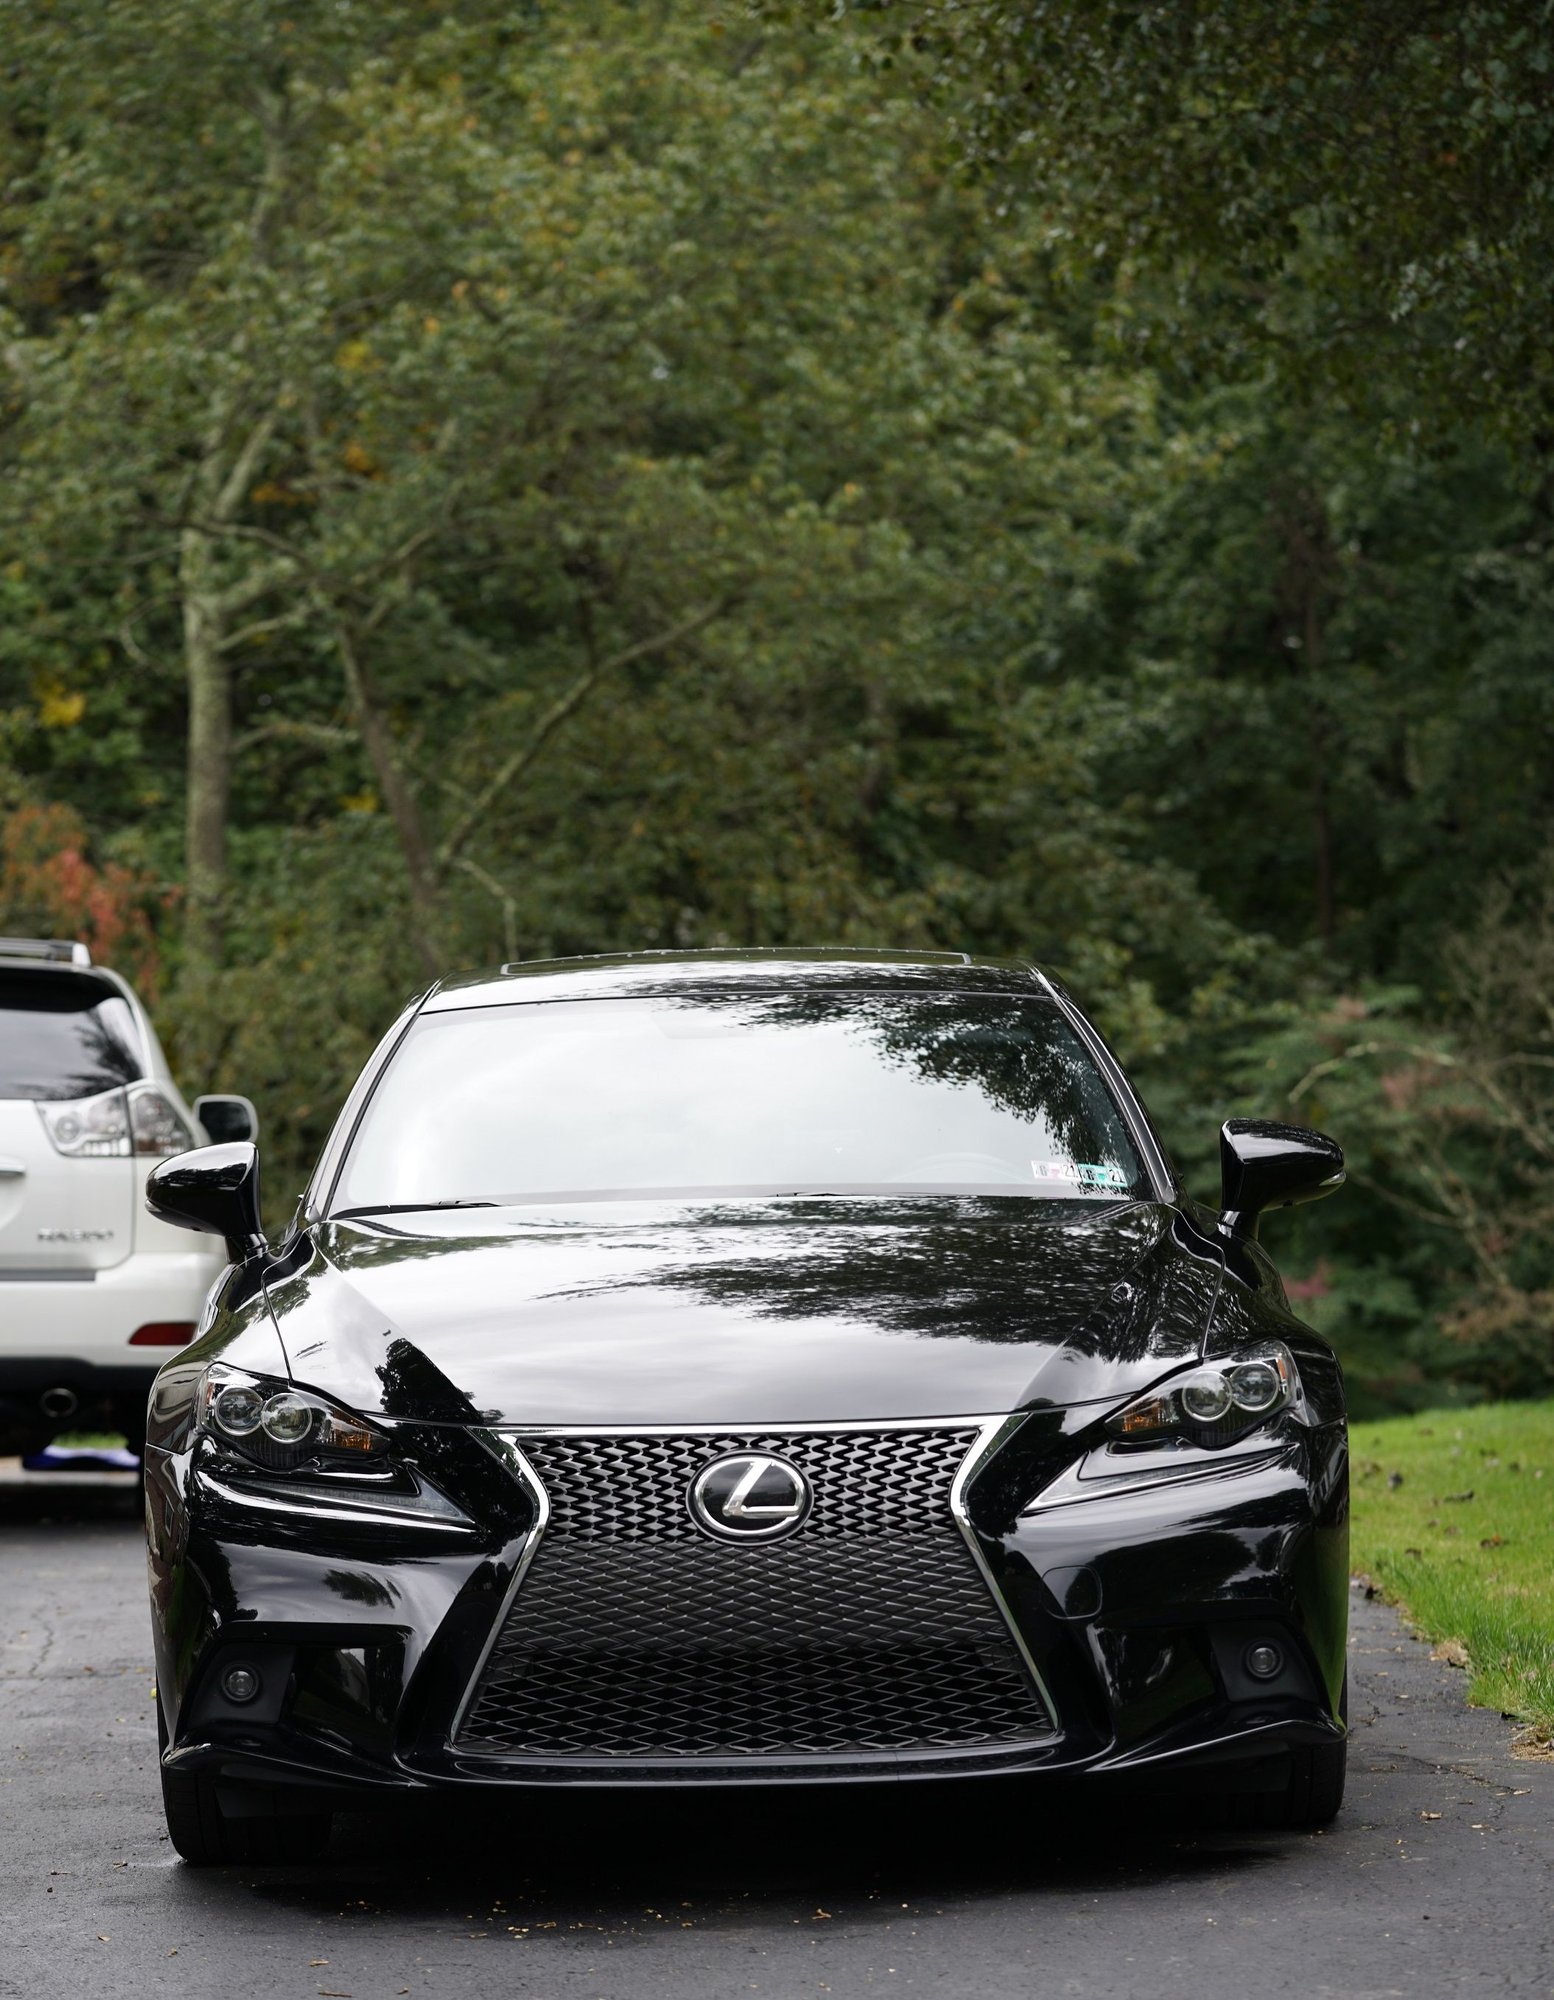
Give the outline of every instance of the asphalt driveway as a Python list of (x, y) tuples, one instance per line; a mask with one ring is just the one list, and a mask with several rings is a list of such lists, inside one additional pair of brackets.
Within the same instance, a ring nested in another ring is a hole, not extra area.
[(1554, 1765), (1513, 1758), (1509, 1725), (1463, 1704), (1463, 1680), (1356, 1593), (1351, 1680), (1355, 1730), (1348, 1806), (1333, 1830), (1316, 1836), (1207, 1835), (1134, 1812), (1075, 1820), (1034, 1793), (945, 1794), (932, 1787), (774, 1808), (757, 1800), (582, 1805), (532, 1820), (522, 1809), (340, 1824), (330, 1861), (307, 1869), (193, 1871), (176, 1862), (161, 1827), (140, 1527), (127, 1493), (0, 1482), (0, 1994), (297, 1996), (520, 1995), (555, 2000), (827, 1995), (1048, 1996), (1411, 1996), (1554, 1993)]

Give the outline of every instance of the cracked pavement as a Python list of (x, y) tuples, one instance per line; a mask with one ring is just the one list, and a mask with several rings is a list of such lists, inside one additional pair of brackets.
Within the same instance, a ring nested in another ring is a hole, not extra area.
[(1349, 1803), (1331, 1831), (1301, 1836), (1204, 1833), (1134, 1804), (1083, 1812), (1034, 1788), (815, 1794), (795, 1804), (724, 1794), (697, 1801), (546, 1799), (542, 1809), (458, 1804), (408, 1818), (341, 1820), (329, 1860), (303, 1868), (188, 1870), (174, 1858), (161, 1826), (141, 1535), (132, 1496), (116, 1489), (0, 1483), (0, 1996), (61, 1994), (277, 1996), (532, 1995), (541, 2000), (827, 1995), (1132, 1996), (1201, 2000), (1287, 1993), (1364, 2000), (1401, 1996), (1554, 1995), (1554, 1765), (1512, 1757), (1510, 1724), (1464, 1705), (1465, 1675), (1437, 1663), (1381, 1606), (1353, 1596)]

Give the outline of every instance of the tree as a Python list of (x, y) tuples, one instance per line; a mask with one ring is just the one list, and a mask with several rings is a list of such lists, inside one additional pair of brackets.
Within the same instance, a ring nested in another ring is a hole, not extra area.
[[(11, 412), (1, 513), (20, 556), (11, 671), (26, 683), (67, 602), (103, 649), (86, 696), (90, 715), (182, 676), (188, 694), (185, 855), (126, 797), (120, 839), (151, 840), (190, 893), (174, 1025), (191, 1055), (217, 1068), (258, 1047), (266, 986), (328, 951), (293, 894), (305, 849), (327, 869), (381, 871), (377, 824), (393, 834), (400, 870), (377, 946), (388, 982), (446, 965), (450, 954), (592, 940), (601, 925), (637, 939), (883, 924), (924, 936), (978, 902), (989, 845), (974, 823), (1001, 782), (1046, 767), (1084, 813), (1086, 773), (1040, 743), (1016, 662), (1107, 555), (1128, 481), (1118, 451), (1152, 426), (1148, 385), (1100, 366), (1074, 369), (1004, 257), (1022, 258), (983, 203), (945, 180), (924, 116), (905, 118), (852, 53), (753, 28), (743, 13), (656, 19), (647, 63), (639, 13), (606, 4), (513, 22), (470, 6), (432, 25), (418, 9), (284, 29), (239, 8), (217, 16), (167, 0), (115, 27), (115, 98), (104, 95), (84, 58), (86, 18), (69, 9), (29, 28), (10, 85)], [(331, 875), (317, 922), (352, 936), (357, 887)], [(967, 786), (934, 745), (964, 733), (981, 745)], [(25, 755), (64, 773), (54, 744), (32, 726)], [(127, 146), (116, 108), (126, 93), (147, 145)], [(964, 857), (946, 868), (938, 832), (955, 826)], [(1001, 837), (1023, 850), (1031, 832), (1011, 816)], [(198, 105), (230, 104), (218, 135)]]
[(1282, 372), (1373, 409), (1372, 392), (1407, 371), (1408, 433), (1438, 440), (1475, 414), (1516, 440), (1530, 427), (1542, 478), (1553, 429), (1554, 366), (1545, 332), (1554, 314), (1554, 55), (1543, 10), (1511, 0), (1353, 0), (1340, 8), (1312, 0), (916, 0), (860, 5), (950, 115), (964, 157), (1040, 217), (1055, 257), (1087, 282), (1097, 263), (1125, 271), (1118, 322), (1153, 332), (1157, 353), (1211, 355), (1222, 373), (1271, 357)]

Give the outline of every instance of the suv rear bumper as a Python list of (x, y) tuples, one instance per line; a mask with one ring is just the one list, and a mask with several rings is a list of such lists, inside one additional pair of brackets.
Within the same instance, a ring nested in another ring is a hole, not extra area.
[[(109, 1270), (66, 1277), (0, 1277), (0, 1446), (67, 1428), (91, 1428), (102, 1422), (139, 1436), (151, 1379), (173, 1350), (167, 1345), (131, 1346), (135, 1330), (152, 1322), (198, 1324), (210, 1286), (222, 1267), (211, 1255), (134, 1255)], [(77, 1401), (66, 1415), (46, 1412), (39, 1399), (53, 1390), (69, 1391)]]

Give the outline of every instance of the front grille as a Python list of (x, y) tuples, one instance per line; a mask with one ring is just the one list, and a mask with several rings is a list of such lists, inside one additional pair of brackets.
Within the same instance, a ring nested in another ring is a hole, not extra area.
[[(458, 1748), (498, 1755), (627, 1759), (805, 1755), (961, 1748), (1026, 1741), (1051, 1729), (1044, 1707), (950, 1509), (951, 1484), (979, 1433), (973, 1428), (720, 1435), (545, 1437), (520, 1441), (552, 1508), (538, 1551), (484, 1665), (456, 1738)], [(815, 1500), (803, 1527), (783, 1541), (742, 1546), (708, 1538), (690, 1519), (686, 1495), (699, 1470), (724, 1452), (765, 1450), (789, 1459), (809, 1477)]]

